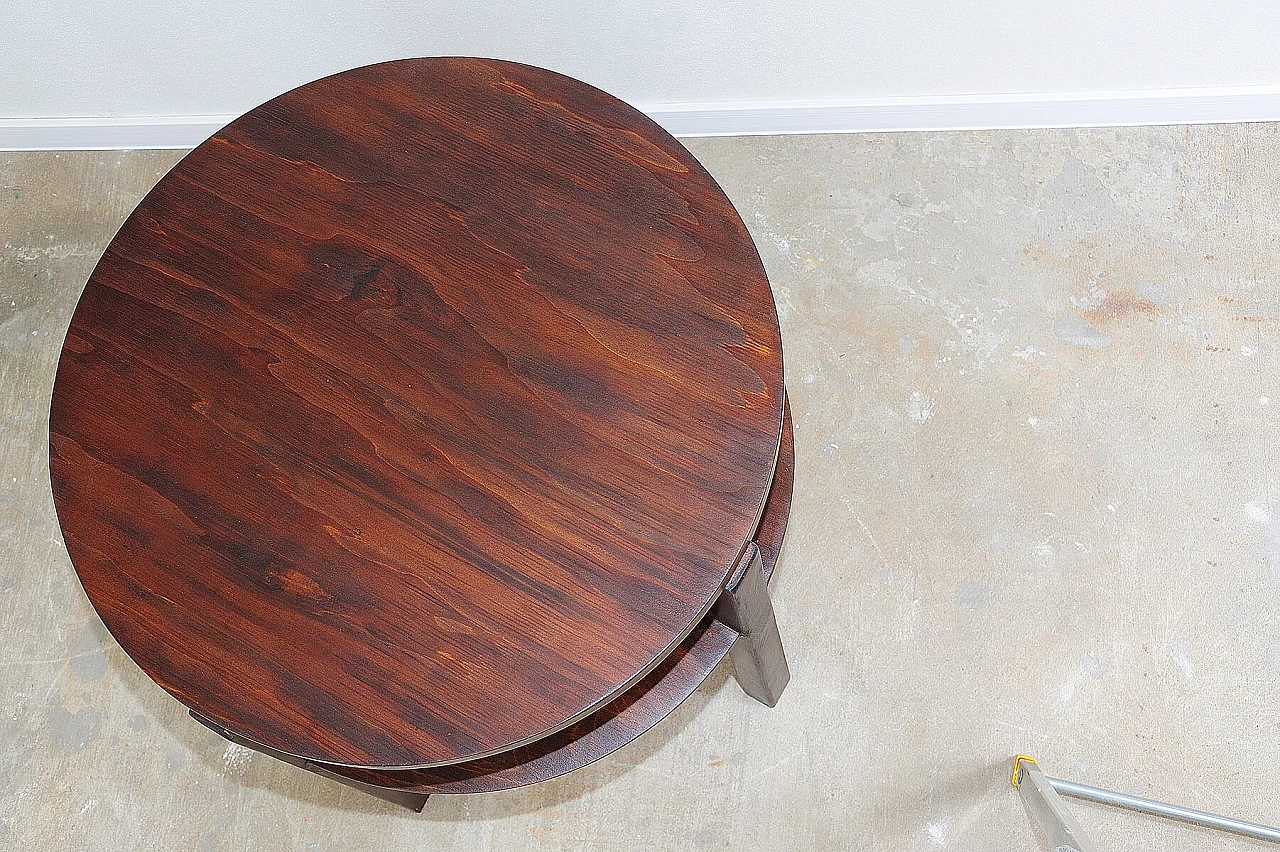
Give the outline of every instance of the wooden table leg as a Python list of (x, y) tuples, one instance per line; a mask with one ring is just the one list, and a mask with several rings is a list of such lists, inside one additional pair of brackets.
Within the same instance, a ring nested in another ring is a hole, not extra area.
[(770, 707), (775, 706), (789, 680), (789, 670), (763, 570), (758, 547), (751, 543), (715, 606), (715, 617), (740, 634), (729, 651), (739, 683), (747, 694)]

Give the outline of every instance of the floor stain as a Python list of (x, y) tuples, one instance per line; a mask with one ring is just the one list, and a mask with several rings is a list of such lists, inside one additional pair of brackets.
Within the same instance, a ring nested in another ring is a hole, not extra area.
[(1094, 325), (1087, 320), (1076, 316), (1067, 316), (1057, 320), (1054, 325), (1054, 333), (1058, 339), (1071, 345), (1083, 348), (1096, 350), (1105, 348), (1111, 345), (1112, 339), (1104, 334)]
[(1133, 292), (1121, 290), (1109, 293), (1099, 305), (1084, 312), (1083, 319), (1095, 325), (1101, 325), (1130, 320), (1136, 315), (1141, 315), (1154, 323), (1161, 312), (1161, 307), (1152, 301)]

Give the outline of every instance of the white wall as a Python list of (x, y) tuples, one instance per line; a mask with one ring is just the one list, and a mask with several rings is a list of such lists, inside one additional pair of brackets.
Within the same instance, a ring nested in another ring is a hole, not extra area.
[(109, 117), (224, 116), (237, 114), (282, 91), (328, 73), (383, 59), (434, 54), (485, 55), (533, 63), (569, 73), (650, 110), (693, 105), (1021, 94), (1078, 96), (1143, 90), (1263, 86), (1280, 92), (1280, 4), (1260, 0), (1160, 3), (1149, 0), (935, 0), (723, 0), (569, 0), (498, 2), (494, 0), (293, 0), (9, 0), (0, 11), (0, 119)]

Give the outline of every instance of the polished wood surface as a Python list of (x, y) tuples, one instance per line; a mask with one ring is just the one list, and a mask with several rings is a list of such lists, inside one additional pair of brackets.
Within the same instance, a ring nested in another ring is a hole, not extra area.
[[(484, 759), (429, 769), (383, 771), (326, 766), (329, 773), (356, 782), (388, 789), (433, 794), (490, 792), (527, 785), (557, 777), (603, 758), (653, 728), (695, 690), (730, 651), (739, 634), (709, 614), (662, 663), (621, 696), (575, 724), (537, 742)], [(790, 414), (787, 410), (775, 476), (755, 538), (766, 578), (771, 580), (787, 529), (794, 479), (794, 449)]]
[(192, 152), (148, 195), (114, 239), (87, 285), (65, 341), (50, 414), (50, 459), (55, 500), (68, 549), (88, 595), (120, 645), (158, 683), (219, 728), (272, 748), (322, 763), (417, 768), (474, 760), (543, 738), (609, 703), (656, 665), (700, 622), (757, 524), (773, 473), (783, 417), (782, 363), (777, 321), (764, 272), (743, 224), (713, 180), (681, 145), (631, 107), (577, 81), (527, 66), (486, 60), (424, 59), (369, 66), (312, 83), (253, 110)]

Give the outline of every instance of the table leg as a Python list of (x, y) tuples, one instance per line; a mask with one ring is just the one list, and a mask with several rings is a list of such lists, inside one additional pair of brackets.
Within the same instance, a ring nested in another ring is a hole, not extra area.
[(775, 706), (789, 680), (789, 670), (763, 570), (758, 547), (753, 542), (748, 548), (726, 587), (717, 601), (714, 612), (716, 618), (740, 634), (729, 651), (738, 680), (746, 694), (771, 707)]
[(400, 805), (420, 814), (430, 794), (390, 789), (360, 782), (338, 775), (311, 761), (278, 751), (246, 739), (227, 731), (193, 711), (189, 711), (192, 718), (229, 741), (338, 782), (383, 800)]

